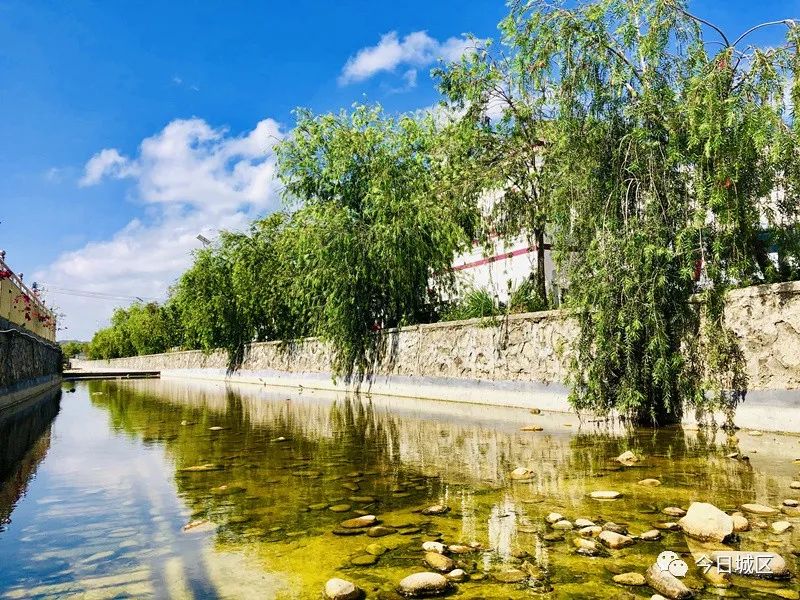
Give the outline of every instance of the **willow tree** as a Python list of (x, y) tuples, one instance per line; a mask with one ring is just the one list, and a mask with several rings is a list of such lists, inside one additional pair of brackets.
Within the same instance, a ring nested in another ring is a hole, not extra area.
[(185, 347), (209, 351), (219, 348), (227, 349), (229, 356), (229, 368), (234, 369), (240, 365), (248, 342), (283, 339), (305, 332), (292, 317), (287, 298), (288, 282), (293, 273), (294, 257), (290, 240), (284, 235), (289, 219), (284, 213), (276, 213), (252, 223), (249, 232), (223, 232), (215, 245), (200, 250), (196, 253), (193, 264), (181, 277), (171, 292), (168, 307), (177, 313)]
[(277, 146), (278, 174), (284, 184), (287, 203), (297, 209), (293, 216), (292, 233), (299, 262), (290, 296), (294, 311), (308, 318), (310, 331), (333, 344), (335, 374), (358, 378), (368, 373), (380, 350), (380, 336), (375, 333), (391, 327), (431, 320), (448, 285), (454, 252), (471, 239), (475, 216), (473, 197), (454, 175), (467, 146), (458, 142), (460, 136), (452, 131), (443, 136), (433, 117), (386, 116), (380, 107), (357, 106), (350, 112), (319, 115), (299, 110), (294, 134)]
[(545, 233), (548, 216), (548, 194), (542, 177), (544, 140), (547, 136), (547, 99), (529, 75), (529, 65), (501, 51), (495, 51), (490, 41), (474, 40), (476, 50), (465, 54), (460, 61), (440, 66), (433, 71), (447, 105), (463, 113), (462, 123), (473, 130), (473, 151), (470, 158), (477, 167), (468, 172), (469, 176), (477, 178), (473, 183), (481, 188), (492, 200), (487, 229), (505, 238), (524, 234), (537, 253), (536, 270), (530, 277), (538, 305), (547, 306), (545, 262)]
[[(690, 12), (683, 2), (672, 0), (601, 0), (584, 4), (533, 0), (512, 2), (510, 13), (500, 26), (511, 72), (523, 82), (515, 87), (540, 95), (533, 103), (546, 127), (544, 159), (538, 178), (546, 192), (557, 263), (570, 282), (568, 301), (581, 325), (571, 369), (571, 401), (576, 408), (604, 412), (616, 410), (640, 422), (669, 423), (680, 418), (685, 401), (697, 407), (731, 409), (743, 398), (747, 383), (735, 335), (725, 326), (722, 299), (727, 288), (764, 281), (770, 267), (762, 236), (765, 224), (775, 225), (786, 239), (797, 239), (798, 123), (786, 106), (798, 106), (800, 91), (797, 81), (799, 29), (791, 20), (759, 25), (735, 38)], [(763, 48), (749, 46), (750, 32), (770, 24), (784, 28), (785, 43)], [(783, 191), (777, 200), (770, 196), (775, 188)]]

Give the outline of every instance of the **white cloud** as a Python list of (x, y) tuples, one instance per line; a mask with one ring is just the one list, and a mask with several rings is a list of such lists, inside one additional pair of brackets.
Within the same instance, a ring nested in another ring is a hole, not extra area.
[(80, 187), (90, 186), (96, 184), (105, 176), (119, 177), (123, 177), (127, 175), (129, 167), (128, 160), (124, 157), (115, 149), (104, 149), (92, 157), (86, 164), (84, 175), (79, 182)]
[[(169, 287), (191, 262), (191, 252), (202, 244), (195, 238), (199, 232), (213, 239), (219, 229), (244, 229), (254, 217), (276, 208), (278, 204), (273, 146), (282, 135), (278, 124), (270, 118), (259, 122), (253, 130), (235, 137), (224, 129), (215, 129), (201, 119), (174, 120), (155, 135), (143, 140), (135, 157), (125, 157), (117, 149), (104, 149), (87, 162), (81, 185), (97, 185), (105, 178), (128, 179), (133, 183), (134, 197), (146, 205), (140, 217), (134, 219), (109, 239), (91, 242), (80, 249), (62, 254), (48, 267), (35, 275), (36, 280), (55, 287), (129, 297), (164, 298)], [(51, 292), (46, 298), (66, 314), (63, 324), (68, 327), (59, 337), (88, 339), (96, 329), (105, 325), (115, 306), (126, 305), (130, 301), (89, 299)]]
[(401, 65), (418, 67), (428, 65), (440, 59), (451, 61), (457, 60), (474, 45), (474, 41), (464, 37), (451, 37), (441, 43), (424, 31), (413, 32), (400, 39), (397, 32), (392, 31), (382, 36), (377, 45), (361, 49), (346, 62), (339, 79), (341, 85), (365, 80), (382, 71), (392, 71)]

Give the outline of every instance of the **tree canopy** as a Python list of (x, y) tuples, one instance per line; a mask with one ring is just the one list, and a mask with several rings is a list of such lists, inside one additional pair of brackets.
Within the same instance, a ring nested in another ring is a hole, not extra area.
[[(512, 0), (498, 43), (480, 42), (458, 62), (434, 69), (447, 115), (388, 115), (378, 106), (355, 105), (352, 110), (320, 115), (299, 109), (295, 130), (277, 146), (278, 177), (284, 186), (285, 210), (254, 222), (248, 233), (224, 233), (213, 246), (197, 251), (193, 266), (180, 278), (164, 306), (138, 304), (115, 313), (111, 327), (97, 333), (88, 352), (103, 357), (160, 351), (173, 346), (204, 349), (227, 348), (235, 369), (250, 341), (318, 336), (332, 345), (336, 375), (359, 378), (369, 371), (381, 347), (381, 330), (455, 315), (497, 313), (494, 299), (475, 289), (461, 307), (454, 307), (453, 255), (491, 230), (507, 238), (526, 234), (538, 251), (537, 269), (509, 301), (508, 309), (546, 308), (544, 245), (551, 242), (560, 277), (568, 282), (567, 305), (581, 327), (571, 355), (570, 400), (577, 409), (605, 413), (615, 410), (642, 424), (679, 421), (686, 403), (698, 410), (735, 408), (747, 390), (741, 351), (724, 318), (724, 295), (732, 287), (799, 277), (800, 259), (798, 123), (800, 27), (790, 20), (759, 24), (735, 38), (692, 12), (681, 0), (595, 0), (583, 3), (554, 0)], [(752, 32), (767, 26), (784, 28), (785, 43), (766, 48), (749, 45)], [(479, 218), (488, 193), (497, 198), (487, 223)]]

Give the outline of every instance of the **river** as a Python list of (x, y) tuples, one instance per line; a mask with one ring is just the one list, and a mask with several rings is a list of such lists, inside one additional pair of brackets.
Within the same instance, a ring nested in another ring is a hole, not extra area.
[[(67, 382), (63, 389), (0, 418), (0, 598), (258, 598), (292, 599), (319, 598), (326, 581), (337, 576), (359, 585), (370, 598), (396, 599), (398, 582), (411, 573), (428, 570), (421, 547), (425, 541), (474, 546), (450, 557), (470, 578), (453, 586), (454, 598), (650, 598), (650, 587), (616, 584), (614, 574), (645, 571), (665, 549), (677, 552), (693, 567), (683, 581), (702, 598), (798, 598), (798, 580), (775, 581), (735, 576), (721, 589), (706, 581), (695, 567), (684, 533), (662, 528), (678, 518), (663, 513), (667, 507), (687, 508), (692, 501), (710, 502), (729, 513), (753, 501), (781, 509), (783, 501), (800, 497), (800, 490), (789, 487), (799, 471), (800, 437), (740, 430), (733, 439), (714, 429), (630, 430), (604, 422), (583, 422), (573, 415), (531, 413), (527, 410), (416, 400), (279, 391), (269, 388), (164, 380)], [(753, 527), (735, 540), (734, 548), (779, 552), (795, 571), (795, 550), (800, 544), (800, 509), (785, 509), (774, 517), (747, 515)], [(573, 525), (576, 519), (616, 523), (634, 536), (661, 526), (658, 541), (635, 540), (633, 546), (586, 556), (575, 553), (576, 530), (554, 530), (545, 517), (557, 512)], [(346, 530), (341, 521), (374, 514), (387, 535), (371, 538), (364, 529)], [(591, 499), (592, 491), (617, 491), (621, 497), (608, 501)], [(787, 520), (795, 526), (777, 535), (769, 527), (775, 520)], [(625, 466), (614, 458), (631, 450), (640, 460)], [(530, 471), (523, 481), (512, 480), (510, 473), (521, 466)], [(424, 514), (420, 511), (438, 504), (449, 509), (442, 514)]]

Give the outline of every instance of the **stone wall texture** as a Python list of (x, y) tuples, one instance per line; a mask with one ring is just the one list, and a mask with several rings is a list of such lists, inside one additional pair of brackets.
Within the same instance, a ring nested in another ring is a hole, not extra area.
[(42, 339), (25, 331), (21, 331), (7, 320), (0, 318), (0, 346), (0, 395), (12, 390), (41, 381), (42, 378), (56, 375), (61, 372), (61, 352), (58, 346)]
[[(478, 319), (407, 327), (386, 333), (382, 355), (374, 371), (379, 376), (439, 377), (452, 379), (554, 383), (565, 381), (570, 342), (577, 333), (577, 324), (560, 311), (547, 311), (495, 319)], [(726, 320), (740, 338), (747, 363), (751, 389), (800, 389), (800, 282), (766, 285), (731, 291), (726, 310)], [(242, 366), (243, 371), (277, 371), (293, 373), (329, 373), (330, 350), (317, 339), (311, 338), (287, 344), (272, 342), (251, 344)], [(75, 365), (84, 368), (169, 369), (223, 369), (226, 365), (226, 354), (220, 350), (207, 355), (197, 350), (101, 361), (83, 361)]]

